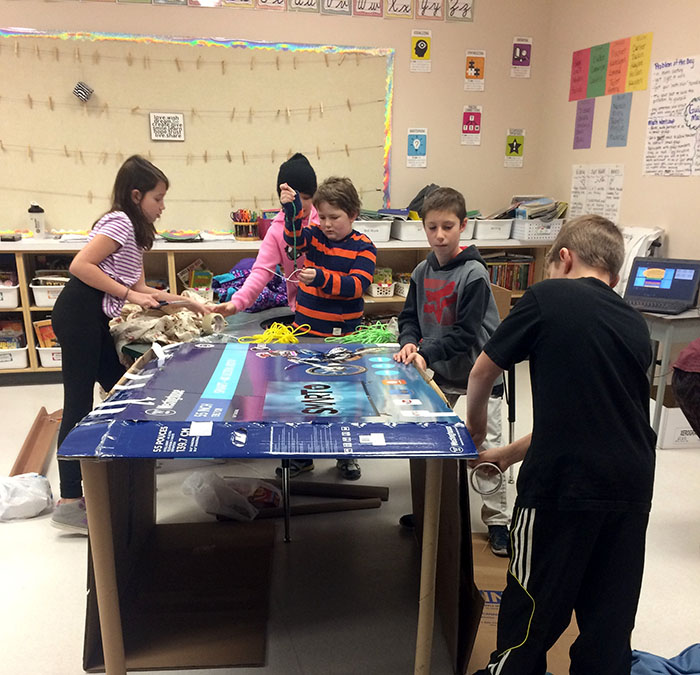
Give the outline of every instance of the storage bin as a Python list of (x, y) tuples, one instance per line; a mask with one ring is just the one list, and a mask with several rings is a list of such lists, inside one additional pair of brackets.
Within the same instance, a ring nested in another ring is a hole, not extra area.
[(539, 219), (514, 219), (511, 232), (511, 238), (526, 241), (553, 241), (556, 237), (561, 229), (563, 223), (563, 219), (554, 219), (548, 222), (544, 222)]
[(9, 286), (4, 286), (0, 286), (0, 309), (10, 309), (17, 308), (19, 304), (19, 297), (18, 293), (19, 285)]
[(506, 240), (510, 238), (512, 223), (512, 219), (503, 219), (501, 220), (476, 220), (474, 234), (474, 238), (478, 240)]
[(395, 282), (395, 289), (394, 291), (395, 295), (406, 298), (410, 287), (410, 283), (403, 283)]
[(17, 369), (26, 368), (28, 364), (27, 357), (28, 351), (28, 347), (25, 347), (13, 349), (0, 349), (0, 369)]
[(395, 219), (391, 225), (391, 238), (404, 241), (414, 241), (427, 242), (427, 237), (424, 230), (422, 221)]
[(361, 233), (365, 234), (371, 239), (373, 243), (389, 241), (391, 226), (391, 221), (387, 220), (356, 220), (353, 224), (353, 229)]
[(465, 240), (469, 240), (473, 238), (475, 227), (475, 223), (476, 223), (475, 219), (468, 219), (467, 224), (463, 232), (460, 233), (460, 239), (461, 241)]
[(63, 289), (63, 286), (42, 286), (30, 284), (34, 297), (35, 305), (39, 307), (53, 307), (54, 304), (60, 293)]
[(49, 347), (47, 348), (37, 347), (40, 359), (40, 365), (43, 367), (52, 368), (61, 367), (62, 363), (61, 351), (61, 347)]
[(372, 297), (390, 297), (394, 295), (395, 286), (396, 284), (392, 282), (391, 284), (386, 283), (380, 284), (373, 283), (369, 285), (368, 290), (368, 294)]

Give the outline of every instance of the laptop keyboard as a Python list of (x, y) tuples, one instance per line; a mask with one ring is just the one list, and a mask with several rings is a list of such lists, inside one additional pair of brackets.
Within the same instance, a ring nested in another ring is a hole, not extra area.
[(642, 299), (629, 299), (628, 302), (632, 307), (640, 311), (668, 314), (679, 314), (689, 308), (688, 303), (684, 301), (677, 302), (666, 300)]

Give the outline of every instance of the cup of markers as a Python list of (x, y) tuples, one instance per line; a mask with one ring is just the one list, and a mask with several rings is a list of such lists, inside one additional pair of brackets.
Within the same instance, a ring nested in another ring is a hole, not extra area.
[(245, 209), (240, 209), (231, 212), (230, 216), (233, 222), (235, 240), (259, 240), (258, 216), (257, 212)]

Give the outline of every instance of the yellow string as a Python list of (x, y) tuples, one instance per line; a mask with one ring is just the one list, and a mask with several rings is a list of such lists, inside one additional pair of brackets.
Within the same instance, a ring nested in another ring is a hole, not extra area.
[(239, 343), (299, 343), (298, 337), (307, 334), (312, 328), (306, 323), (292, 329), (286, 324), (274, 322), (264, 333), (250, 336), (244, 336), (237, 338)]

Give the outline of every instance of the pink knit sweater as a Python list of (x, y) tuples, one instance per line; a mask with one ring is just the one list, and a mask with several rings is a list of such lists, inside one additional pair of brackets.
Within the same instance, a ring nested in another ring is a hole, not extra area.
[[(241, 289), (232, 296), (231, 300), (237, 311), (243, 311), (252, 305), (268, 282), (272, 279), (276, 265), (280, 264), (286, 278), (295, 270), (294, 262), (287, 256), (284, 238), (284, 212), (280, 211), (273, 220), (264, 238), (261, 243), (259, 251), (250, 273)], [(286, 282), (290, 310), (295, 311), (296, 305), (297, 283), (292, 280)], [(309, 216), (303, 223), (304, 227), (310, 223), (318, 226), (319, 222), (317, 210), (313, 205)], [(304, 266), (305, 256), (301, 255), (296, 262), (299, 269)]]

